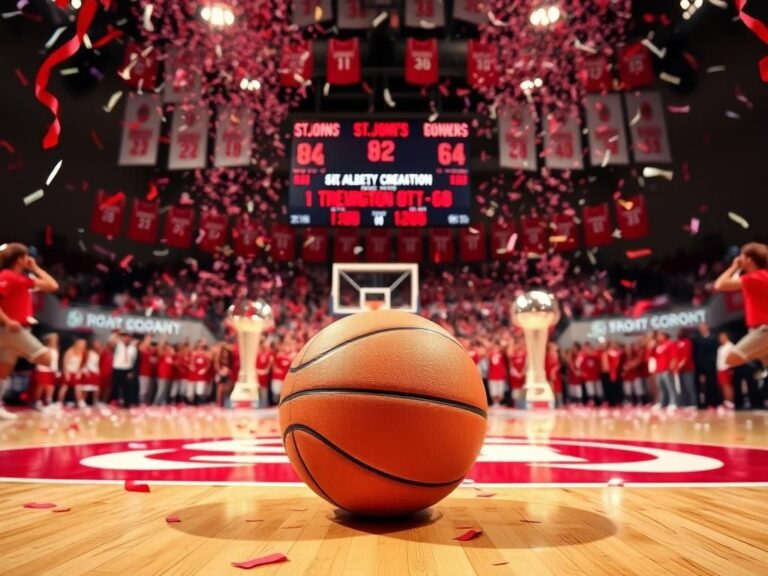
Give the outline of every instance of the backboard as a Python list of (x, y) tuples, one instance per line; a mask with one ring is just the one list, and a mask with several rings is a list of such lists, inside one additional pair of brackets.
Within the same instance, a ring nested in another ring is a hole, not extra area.
[(331, 305), (331, 313), (335, 315), (346, 315), (376, 309), (395, 309), (417, 313), (419, 305), (419, 287), (418, 264), (398, 263), (334, 263), (332, 268)]

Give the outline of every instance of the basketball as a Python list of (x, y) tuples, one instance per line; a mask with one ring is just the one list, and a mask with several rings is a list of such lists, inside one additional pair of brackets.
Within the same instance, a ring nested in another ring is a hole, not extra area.
[(357, 514), (382, 517), (404, 515), (427, 508), (451, 493), (461, 482), (476, 460), (485, 436), (487, 400), (477, 368), (461, 344), (439, 325), (414, 314), (389, 309), (349, 315), (318, 332), (297, 355), (285, 380), (279, 408), (280, 425), (286, 453), (298, 475), (317, 494), (337, 507)]

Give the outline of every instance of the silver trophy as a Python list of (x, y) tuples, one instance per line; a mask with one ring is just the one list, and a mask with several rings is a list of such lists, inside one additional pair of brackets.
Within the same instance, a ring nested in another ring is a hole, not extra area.
[(242, 300), (230, 306), (228, 313), (228, 320), (237, 333), (240, 365), (237, 381), (230, 397), (231, 405), (236, 408), (243, 407), (250, 408), (258, 398), (258, 384), (256, 368), (256, 359), (262, 331), (273, 324), (273, 315), (271, 307), (265, 302), (257, 300)]
[(543, 291), (531, 291), (518, 296), (515, 300), (512, 307), (512, 319), (514, 324), (523, 329), (527, 353), (525, 389), (526, 406), (530, 408), (554, 408), (554, 395), (550, 384), (547, 379), (545, 366), (547, 346), (550, 327), (554, 325), (559, 321), (560, 315), (559, 307), (553, 295)]

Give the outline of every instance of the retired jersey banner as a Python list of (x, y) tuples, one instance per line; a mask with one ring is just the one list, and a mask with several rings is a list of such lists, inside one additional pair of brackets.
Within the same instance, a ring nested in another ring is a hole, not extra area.
[(569, 111), (559, 111), (547, 113), (543, 120), (544, 128), (544, 152), (545, 162), (548, 168), (570, 170), (575, 169), (579, 170), (583, 169), (583, 163), (581, 137), (581, 126), (574, 110)]
[(428, 231), (429, 241), (429, 246), (430, 258), (433, 263), (440, 264), (451, 263), (454, 258), (454, 243), (452, 230), (449, 228), (434, 228)]
[(251, 160), (251, 149), (253, 126), (253, 114), (249, 109), (226, 106), (219, 109), (217, 117), (216, 138), (214, 156), (214, 165), (218, 167), (243, 166), (249, 165)]
[(198, 239), (198, 243), (201, 249), (207, 252), (214, 252), (223, 246), (227, 239), (227, 228), (228, 220), (226, 215), (210, 212), (202, 213), (200, 221), (200, 234)]
[(177, 248), (190, 248), (192, 243), (194, 215), (194, 209), (191, 207), (171, 207), (168, 212), (166, 217), (164, 229), (164, 238), (166, 246)]
[(104, 192), (100, 191), (97, 195), (92, 214), (91, 223), (91, 232), (108, 237), (115, 237), (119, 235), (121, 231), (123, 222), (123, 216), (125, 205), (125, 197), (121, 192), (111, 196), (107, 196)]
[(545, 251), (549, 242), (550, 230), (545, 221), (537, 217), (522, 217), (521, 222), (522, 247), (526, 252), (533, 253), (540, 253)]
[(439, 79), (438, 46), (436, 39), (418, 40), (409, 37), (406, 42), (405, 69), (405, 81), (411, 84), (420, 85), (429, 85), (436, 84)]
[(127, 85), (136, 88), (147, 91), (156, 89), (157, 84), (157, 78), (159, 70), (158, 54), (152, 45), (147, 46), (143, 46), (135, 42), (129, 42), (126, 46), (122, 66), (117, 73)]
[(183, 105), (179, 105), (174, 109), (171, 125), (168, 169), (173, 170), (197, 169), (206, 167), (208, 140), (208, 126), (209, 114), (207, 108)]
[(485, 230), (483, 224), (478, 224), (468, 228), (459, 229), (459, 248), (460, 260), (463, 262), (476, 262), (486, 260), (485, 237)]
[(270, 254), (275, 261), (293, 261), (295, 258), (295, 230), (290, 226), (286, 224), (273, 224), (271, 231), (272, 237), (270, 246)]
[(302, 251), (302, 258), (307, 262), (326, 262), (328, 255), (328, 233), (326, 228), (306, 228)]
[(672, 160), (663, 105), (660, 94), (656, 92), (640, 92), (638, 93), (625, 93), (625, 99), (630, 128), (634, 158), (637, 163), (651, 163), (655, 162), (668, 163)]
[(629, 153), (623, 112), (619, 94), (607, 94), (605, 95), (587, 95), (584, 101), (589, 142), (590, 162), (592, 166), (621, 165), (629, 164)]
[(453, 5), (453, 15), (454, 19), (475, 24), (481, 24), (488, 23), (488, 6), (486, 0), (454, 0)]
[(429, 29), (443, 27), (445, 24), (445, 6), (443, 0), (405, 0), (405, 26), (413, 28), (422, 28)]
[(359, 235), (356, 230), (344, 229), (338, 229), (335, 234), (334, 247), (334, 260), (337, 262), (352, 262), (357, 260), (357, 254), (360, 250), (359, 241)]
[(624, 199), (616, 199), (616, 205), (617, 217), (622, 238), (626, 240), (632, 240), (646, 237), (649, 233), (649, 226), (644, 197), (643, 195), (638, 195), (633, 197)]
[(500, 166), (506, 168), (520, 169), (528, 171), (537, 171), (536, 127), (536, 120), (533, 107), (528, 105), (520, 105), (501, 109), (498, 114), (498, 132), (499, 136)]
[(469, 40), (467, 52), (467, 80), (468, 84), (475, 88), (489, 87), (493, 87), (498, 85), (500, 78), (498, 59), (498, 47), (494, 44), (485, 43), (478, 40)]
[(573, 215), (558, 213), (553, 216), (552, 221), (553, 226), (550, 230), (549, 244), (560, 252), (570, 252), (579, 249), (578, 226)]
[(164, 64), (164, 99), (165, 103), (198, 102), (201, 95), (201, 78), (192, 65), (195, 59), (194, 55), (188, 52), (170, 49)]
[(578, 73), (578, 76), (584, 86), (586, 91), (593, 93), (605, 92), (611, 89), (613, 81), (611, 70), (611, 62), (606, 56), (600, 55), (585, 57), (581, 64), (581, 68)]
[(339, 29), (356, 30), (361, 30), (371, 28), (373, 19), (377, 14), (371, 9), (365, 8), (363, 0), (338, 0), (337, 5), (338, 14), (337, 17), (337, 25)]
[(313, 45), (311, 41), (307, 40), (298, 43), (285, 50), (282, 55), (280, 67), (278, 71), (281, 84), (287, 87), (299, 87), (304, 86), (307, 82), (312, 80), (314, 73), (314, 58)]
[(332, 85), (345, 85), (356, 84), (361, 81), (361, 68), (360, 43), (358, 38), (343, 40), (333, 38), (328, 42), (327, 59), (327, 67), (326, 72), (327, 82)]
[(152, 94), (140, 94), (130, 93), (127, 99), (123, 124), (120, 150), (118, 165), (125, 166), (152, 166), (156, 164), (162, 117), (161, 104), (159, 96)]
[(293, 23), (299, 26), (309, 26), (318, 22), (330, 20), (333, 18), (333, 13), (331, 0), (292, 0), (292, 19)]
[(655, 80), (652, 60), (650, 51), (642, 43), (638, 42), (621, 47), (618, 51), (619, 75), (622, 89), (627, 90), (631, 90), (652, 84)]
[(608, 202), (592, 206), (584, 206), (582, 213), (582, 219), (585, 235), (585, 242), (588, 247), (598, 247), (610, 244), (613, 238), (612, 233), (612, 226)]
[(153, 244), (157, 241), (158, 223), (159, 218), (158, 211), (158, 201), (151, 202), (137, 199), (133, 199), (131, 213), (129, 221), (128, 234), (129, 239), (137, 242)]
[(414, 263), (420, 263), (423, 258), (423, 242), (421, 230), (400, 230), (398, 234), (397, 243), (397, 256), (399, 262)]
[(490, 238), (492, 257), (497, 260), (509, 259), (515, 251), (518, 244), (518, 237), (516, 225), (514, 221), (506, 221), (502, 222), (494, 222), (491, 227)]
[(366, 239), (366, 260), (369, 262), (390, 262), (392, 257), (391, 250), (391, 234), (389, 230), (385, 229), (370, 229)]
[(232, 231), (234, 253), (238, 256), (249, 258), (256, 255), (257, 251), (257, 240), (259, 236), (259, 228), (256, 223), (246, 216), (243, 216), (238, 219)]

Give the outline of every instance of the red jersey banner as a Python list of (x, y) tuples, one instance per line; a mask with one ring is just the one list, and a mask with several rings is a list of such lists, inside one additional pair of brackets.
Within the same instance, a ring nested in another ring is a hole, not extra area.
[(504, 222), (494, 222), (491, 227), (490, 240), (492, 257), (497, 260), (510, 258), (518, 245), (517, 231), (516, 226), (514, 221), (506, 221)]
[(559, 213), (554, 215), (552, 221), (554, 229), (550, 231), (549, 243), (558, 251), (563, 252), (575, 251), (579, 247), (578, 228), (577, 224), (573, 215), (568, 215)]
[(668, 163), (672, 161), (663, 105), (660, 94), (656, 92), (625, 93), (627, 112), (630, 119), (630, 132), (632, 139), (634, 159), (638, 163), (650, 163), (655, 162)]
[(630, 240), (642, 238), (648, 235), (649, 231), (649, 225), (643, 195), (638, 195), (631, 198), (616, 200), (616, 208), (619, 227), (623, 239)]
[(341, 40), (332, 38), (328, 43), (327, 60), (327, 82), (332, 85), (347, 85), (360, 83), (361, 79), (360, 45), (358, 37), (346, 40)]
[(391, 235), (389, 230), (385, 229), (370, 229), (366, 239), (366, 258), (368, 262), (391, 262)]
[(373, 10), (367, 9), (363, 6), (363, 0), (338, 0), (337, 5), (338, 14), (337, 21), (337, 25), (339, 29), (349, 29), (356, 30), (367, 29), (372, 26), (372, 21), (376, 14)]
[(485, 237), (485, 230), (482, 224), (478, 224), (468, 228), (459, 229), (459, 248), (460, 260), (463, 262), (476, 262), (486, 260)]
[(545, 250), (549, 242), (550, 230), (542, 219), (537, 217), (525, 217), (521, 219), (522, 246), (525, 251), (531, 253), (541, 253)]
[(115, 237), (119, 235), (121, 231), (123, 222), (123, 216), (125, 205), (125, 196), (120, 192), (112, 196), (108, 196), (101, 191), (97, 195), (93, 209), (91, 221), (91, 232), (109, 237)]
[(274, 224), (272, 227), (272, 237), (270, 253), (274, 260), (281, 261), (293, 261), (295, 258), (295, 232), (293, 228), (286, 224)]
[(213, 252), (222, 247), (227, 239), (227, 216), (208, 211), (202, 214), (200, 221), (200, 235), (198, 242), (201, 249), (207, 252)]
[(582, 214), (586, 245), (590, 247), (599, 247), (612, 243), (612, 226), (608, 202), (592, 206), (584, 206)]
[(306, 262), (324, 262), (327, 260), (328, 246), (328, 234), (326, 228), (306, 228), (305, 237), (303, 245), (302, 256)]
[(559, 110), (548, 113), (544, 119), (544, 155), (546, 164), (549, 168), (569, 170), (574, 169), (583, 169), (583, 163), (581, 137), (581, 127), (576, 112), (572, 110), (566, 111)]
[(438, 58), (438, 47), (436, 39), (419, 40), (411, 38), (406, 40), (405, 71), (405, 81), (411, 84), (420, 85), (428, 85), (435, 84), (439, 81)]
[(468, 44), (467, 59), (467, 81), (469, 85), (475, 88), (488, 87), (493, 87), (498, 85), (500, 78), (498, 62), (498, 49), (496, 45), (484, 43), (477, 40), (469, 40)]
[(423, 258), (423, 243), (421, 230), (400, 230), (397, 239), (397, 254), (399, 262), (412, 263), (420, 263)]
[(164, 239), (167, 246), (178, 248), (187, 248), (191, 247), (192, 241), (194, 213), (194, 209), (190, 207), (171, 207), (168, 212), (165, 222), (164, 233)]
[(233, 228), (232, 234), (233, 238), (233, 248), (236, 255), (244, 257), (252, 257), (256, 255), (257, 251), (257, 240), (259, 236), (259, 228), (249, 217), (245, 216), (238, 219), (237, 223)]
[(129, 239), (137, 242), (148, 243), (154, 243), (157, 241), (158, 223), (158, 202), (154, 201), (150, 202), (137, 199), (133, 199), (131, 214), (129, 221), (128, 234)]
[(454, 256), (454, 249), (453, 234), (451, 228), (434, 228), (429, 231), (429, 244), (430, 258), (434, 263), (441, 264), (453, 262)]
[(445, 26), (445, 6), (443, 0), (405, 0), (405, 26), (413, 28), (420, 28), (431, 29)]
[(331, 0), (292, 0), (292, 19), (293, 23), (299, 26), (309, 26), (315, 23), (332, 19), (333, 15)]
[(619, 94), (608, 94), (604, 95), (587, 95), (584, 101), (589, 142), (590, 162), (593, 166), (624, 165), (629, 164), (629, 152), (623, 112)]
[(618, 51), (619, 69), (619, 73), (622, 89), (629, 90), (649, 85), (653, 83), (655, 79), (652, 60), (650, 52), (643, 44), (638, 42), (621, 47)]
[(142, 46), (134, 42), (129, 42), (126, 46), (122, 67), (119, 69), (118, 74), (128, 86), (146, 91), (154, 90), (157, 85), (157, 79), (159, 67), (158, 55), (153, 46)]
[(519, 106), (505, 108), (499, 111), (498, 120), (499, 154), (499, 162), (501, 167), (533, 171), (537, 171), (537, 159), (536, 134), (537, 130), (535, 112), (532, 106), (526, 105), (517, 105)]
[(483, 24), (488, 22), (488, 9), (484, 0), (454, 0), (453, 5), (453, 16), (455, 19), (476, 24)]
[(184, 101), (194, 103), (198, 102), (201, 94), (201, 78), (194, 70), (192, 63), (195, 59), (195, 55), (177, 50), (170, 49), (164, 64), (164, 102), (169, 103), (180, 103)]
[(205, 168), (207, 159), (208, 137), (208, 127), (209, 113), (207, 108), (184, 105), (180, 105), (175, 108), (172, 119), (171, 126), (168, 168), (172, 170), (180, 170)]
[(253, 115), (251, 111), (245, 108), (240, 108), (225, 106), (219, 110), (217, 117), (216, 138), (214, 152), (214, 165), (218, 167), (245, 166), (249, 165), (251, 160), (251, 149), (253, 126)]
[(335, 232), (334, 255), (335, 262), (352, 262), (357, 260), (356, 248), (359, 248), (359, 236), (357, 230), (344, 230), (340, 229)]
[(314, 55), (312, 42), (308, 40), (302, 41), (287, 49), (283, 52), (280, 67), (278, 71), (281, 84), (288, 87), (303, 87), (307, 82), (312, 80), (314, 73)]
[(120, 150), (118, 165), (125, 166), (147, 166), (156, 164), (162, 117), (161, 104), (159, 96), (152, 94), (145, 94), (141, 95), (130, 93), (127, 99), (123, 124)]
[(609, 59), (602, 55), (596, 55), (585, 58), (581, 64), (581, 70), (577, 73), (587, 92), (605, 92), (611, 89), (612, 85), (611, 63)]

